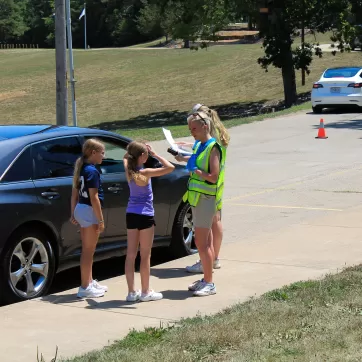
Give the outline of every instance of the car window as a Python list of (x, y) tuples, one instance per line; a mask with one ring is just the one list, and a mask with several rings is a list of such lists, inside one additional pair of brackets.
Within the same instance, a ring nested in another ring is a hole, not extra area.
[(14, 182), (27, 181), (32, 179), (32, 166), (30, 148), (26, 148), (16, 160), (11, 167), (6, 173), (2, 179), (2, 182)]
[(75, 161), (80, 157), (82, 152), (80, 143), (76, 137), (65, 137), (39, 143), (32, 146), (32, 157), (34, 162), (35, 170), (34, 179), (41, 179), (59, 177), (65, 177), (73, 175)]
[[(95, 137), (105, 145), (105, 157), (100, 167), (102, 174), (117, 173), (124, 172), (123, 158), (127, 151), (126, 150), (127, 144), (112, 138), (106, 137), (99, 137)], [(91, 138), (93, 137), (85, 137), (85, 140)]]
[(324, 74), (324, 78), (348, 78), (356, 76), (359, 71), (361, 70), (361, 68), (347, 67), (345, 68), (340, 68), (330, 69), (326, 70)]

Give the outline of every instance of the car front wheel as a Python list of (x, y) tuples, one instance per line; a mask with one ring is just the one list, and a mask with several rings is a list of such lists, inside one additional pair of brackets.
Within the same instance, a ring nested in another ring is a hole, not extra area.
[(26, 300), (42, 296), (46, 293), (50, 286), (55, 272), (55, 259), (53, 249), (46, 236), (42, 232), (27, 230), (15, 234), (8, 243), (4, 252), (3, 262), (1, 267), (0, 282), (1, 297), (3, 302), (8, 303)]
[(187, 203), (183, 203), (179, 208), (179, 210), (177, 211), (173, 227), (172, 236), (171, 248), (172, 252), (175, 257), (181, 257), (197, 253), (197, 249), (195, 245), (194, 233), (193, 216), (192, 210), (191, 206)]

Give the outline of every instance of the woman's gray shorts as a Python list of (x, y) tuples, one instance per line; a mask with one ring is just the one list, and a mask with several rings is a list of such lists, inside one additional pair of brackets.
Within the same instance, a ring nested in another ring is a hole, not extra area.
[(200, 228), (205, 228), (210, 229), (212, 225), (213, 219), (216, 213), (216, 200), (215, 196), (201, 195), (200, 196), (197, 206), (192, 208), (193, 212), (193, 216), (194, 226)]
[(74, 217), (75, 219), (82, 228), (86, 228), (98, 224), (98, 221), (92, 207), (88, 205), (84, 204), (80, 204), (78, 203), (74, 211)]

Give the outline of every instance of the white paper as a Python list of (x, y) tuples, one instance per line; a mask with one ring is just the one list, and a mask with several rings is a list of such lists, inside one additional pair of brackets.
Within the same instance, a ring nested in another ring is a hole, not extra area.
[(171, 131), (165, 128), (162, 128), (164, 134), (166, 139), (170, 145), (172, 149), (178, 152), (183, 155), (192, 155), (192, 153), (184, 150), (177, 145), (174, 140), (172, 136)]

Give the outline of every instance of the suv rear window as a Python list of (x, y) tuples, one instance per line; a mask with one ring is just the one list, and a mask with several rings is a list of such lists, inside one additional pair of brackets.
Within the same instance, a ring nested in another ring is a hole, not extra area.
[(32, 146), (32, 156), (35, 166), (35, 179), (41, 179), (72, 176), (76, 159), (82, 155), (82, 148), (80, 143), (76, 137), (65, 137), (63, 138), (55, 139), (39, 143)]
[(348, 78), (356, 76), (357, 74), (361, 69), (362, 68), (358, 68), (346, 67), (347, 68), (328, 69), (324, 74), (324, 78)]
[(29, 147), (24, 150), (11, 167), (6, 173), (2, 179), (2, 182), (14, 182), (27, 181), (32, 178), (32, 165), (30, 151)]

